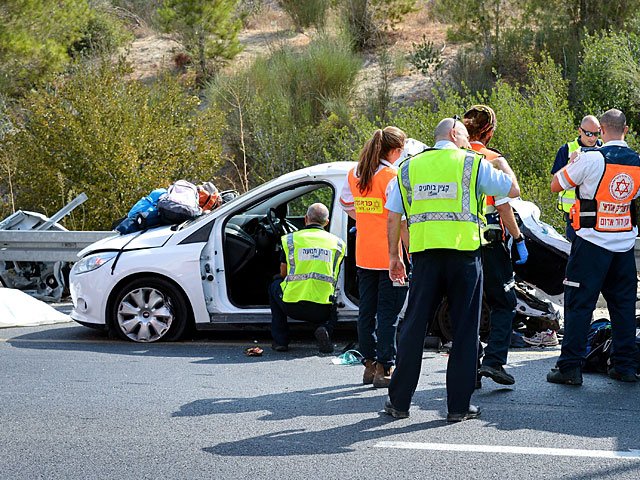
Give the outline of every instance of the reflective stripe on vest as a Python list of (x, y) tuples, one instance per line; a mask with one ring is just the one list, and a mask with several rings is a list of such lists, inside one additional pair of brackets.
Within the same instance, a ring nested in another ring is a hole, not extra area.
[[(566, 190), (564, 190), (558, 193), (557, 206), (558, 210), (569, 213), (576, 200), (575, 191), (574, 187)], [(568, 159), (574, 151), (582, 150), (579, 143), (577, 139), (567, 143), (568, 149)]]
[(631, 203), (640, 188), (640, 157), (637, 152), (627, 147), (619, 146), (604, 146), (599, 151), (604, 159), (605, 167), (596, 192), (593, 199), (579, 199), (576, 203), (575, 211), (579, 218), (579, 222), (575, 222), (576, 230), (583, 228), (592, 228), (600, 232), (630, 232), (633, 228), (633, 220), (631, 214)]
[(283, 301), (287, 303), (294, 303), (305, 301), (322, 304), (331, 304), (340, 267), (345, 251), (345, 243), (334, 235), (323, 230), (313, 228), (298, 231), (287, 235), (282, 238), (282, 243), (288, 263), (288, 273), (282, 284), (283, 296)]
[(457, 149), (430, 149), (401, 163), (399, 175), (399, 184), (407, 217), (410, 235), (410, 253), (419, 252), (428, 249), (443, 248), (469, 251), (479, 249), (480, 241), (478, 219), (478, 202), (476, 194), (476, 180), (481, 157), (474, 152)]

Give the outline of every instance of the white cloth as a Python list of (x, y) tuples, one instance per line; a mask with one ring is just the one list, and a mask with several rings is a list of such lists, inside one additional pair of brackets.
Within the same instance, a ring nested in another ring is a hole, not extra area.
[(70, 317), (56, 310), (52, 307), (41, 301), (36, 299), (18, 289), (0, 288), (0, 328), (28, 326), (34, 326), (67, 322), (71, 321)]
[[(561, 187), (566, 190), (576, 185), (580, 186), (580, 197), (586, 199), (593, 199), (604, 173), (605, 163), (603, 155), (598, 151), (581, 151), (574, 160), (556, 174)], [(637, 226), (628, 232), (600, 232), (590, 228), (581, 228), (576, 231), (576, 235), (594, 244), (613, 252), (626, 252), (634, 247), (637, 234)], [(602, 146), (629, 146), (623, 141), (609, 141)]]

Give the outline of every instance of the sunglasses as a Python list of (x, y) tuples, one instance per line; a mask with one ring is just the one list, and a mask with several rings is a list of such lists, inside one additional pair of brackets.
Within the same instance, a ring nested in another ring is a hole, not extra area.
[(586, 130), (581, 127), (580, 126), (580, 130), (583, 132), (586, 137), (592, 137), (597, 136), (601, 133), (600, 132), (599, 130), (595, 132), (590, 131)]

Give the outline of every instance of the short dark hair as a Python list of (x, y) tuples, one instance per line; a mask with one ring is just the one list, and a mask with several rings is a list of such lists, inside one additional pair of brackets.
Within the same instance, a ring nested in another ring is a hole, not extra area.
[(618, 134), (623, 134), (626, 124), (626, 118), (623, 112), (617, 109), (610, 109), (601, 116), (600, 121), (601, 125), (613, 133)]

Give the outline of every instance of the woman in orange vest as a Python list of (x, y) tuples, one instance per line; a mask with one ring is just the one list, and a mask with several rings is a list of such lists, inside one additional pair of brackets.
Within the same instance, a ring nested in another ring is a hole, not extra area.
[(356, 222), (356, 264), (358, 268), (359, 296), (358, 339), (364, 365), (363, 384), (371, 384), (375, 387), (387, 388), (395, 365), (398, 316), (406, 296), (407, 288), (394, 286), (389, 277), (389, 258), (387, 242), (387, 211), (384, 207), (392, 182), (396, 181), (397, 170), (394, 164), (402, 154), (406, 139), (405, 132), (395, 127), (389, 126), (375, 132), (362, 149), (357, 166), (348, 173), (340, 198), (342, 207)]

